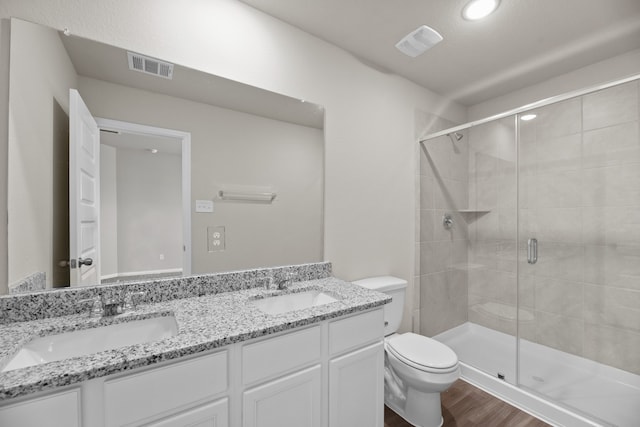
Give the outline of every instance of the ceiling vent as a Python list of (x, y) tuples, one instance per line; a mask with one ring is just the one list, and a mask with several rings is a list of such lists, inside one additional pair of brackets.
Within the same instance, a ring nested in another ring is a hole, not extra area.
[(148, 74), (167, 79), (172, 79), (174, 65), (170, 63), (165, 62), (149, 57), (137, 53), (127, 52), (129, 68), (131, 70), (137, 71)]
[(425, 25), (423, 25), (403, 38), (401, 41), (396, 44), (396, 48), (400, 50), (403, 53), (411, 57), (417, 57), (435, 45), (443, 40), (443, 37), (435, 30)]

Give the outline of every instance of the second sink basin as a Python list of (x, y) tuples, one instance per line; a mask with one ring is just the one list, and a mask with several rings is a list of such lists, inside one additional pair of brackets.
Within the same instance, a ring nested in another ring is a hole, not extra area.
[(35, 365), (86, 355), (130, 345), (144, 343), (174, 336), (179, 332), (174, 316), (163, 316), (114, 324), (41, 337), (35, 339), (24, 345), (2, 370), (4, 372)]
[(309, 290), (311, 291), (299, 292), (274, 296), (251, 300), (250, 303), (265, 313), (273, 315), (327, 304), (338, 301), (337, 299), (328, 294), (318, 290)]

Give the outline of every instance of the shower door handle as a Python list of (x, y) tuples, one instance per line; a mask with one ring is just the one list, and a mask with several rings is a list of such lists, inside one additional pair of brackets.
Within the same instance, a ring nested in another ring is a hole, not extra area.
[(527, 260), (529, 264), (534, 264), (537, 262), (538, 256), (538, 244), (537, 239), (533, 238), (529, 239), (528, 238), (527, 253)]

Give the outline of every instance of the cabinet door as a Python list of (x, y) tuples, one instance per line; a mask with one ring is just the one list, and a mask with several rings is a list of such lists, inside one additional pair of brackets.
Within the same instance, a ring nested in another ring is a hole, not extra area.
[(148, 427), (228, 427), (228, 399), (226, 398), (196, 408), (162, 420), (149, 424)]
[(0, 426), (5, 427), (80, 427), (80, 415), (79, 411), (80, 399), (80, 395), (79, 390), (75, 389), (69, 391), (41, 397), (6, 406), (0, 409)]
[(243, 427), (319, 427), (321, 422), (321, 365), (316, 366), (272, 381), (244, 392), (243, 397)]
[(380, 342), (329, 361), (330, 362), (329, 387), (329, 423), (331, 427), (382, 427), (384, 419), (383, 415), (384, 385), (383, 373), (384, 365), (384, 345)]

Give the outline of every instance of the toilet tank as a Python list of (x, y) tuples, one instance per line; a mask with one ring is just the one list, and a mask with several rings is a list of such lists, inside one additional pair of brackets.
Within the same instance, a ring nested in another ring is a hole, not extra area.
[(358, 280), (351, 283), (365, 288), (387, 294), (392, 297), (392, 301), (384, 306), (385, 330), (385, 336), (394, 333), (398, 330), (402, 319), (407, 281), (393, 276), (379, 276)]

